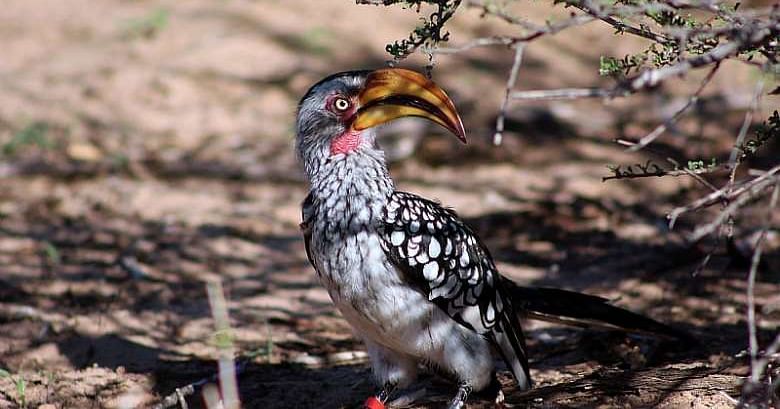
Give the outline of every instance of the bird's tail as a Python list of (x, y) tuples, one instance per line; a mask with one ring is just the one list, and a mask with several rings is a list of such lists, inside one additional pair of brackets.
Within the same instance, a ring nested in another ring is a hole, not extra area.
[(511, 296), (513, 304), (518, 313), (529, 318), (583, 327), (598, 327), (652, 335), (695, 343), (695, 339), (684, 331), (676, 329), (639, 314), (609, 304), (609, 300), (601, 297), (570, 291), (552, 288), (534, 287), (523, 287), (506, 278), (505, 285)]

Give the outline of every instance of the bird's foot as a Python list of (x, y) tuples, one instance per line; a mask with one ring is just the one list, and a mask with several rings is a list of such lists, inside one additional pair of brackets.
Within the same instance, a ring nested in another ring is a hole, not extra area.
[(448, 409), (461, 409), (463, 408), (468, 397), (471, 392), (472, 388), (467, 384), (460, 384), (458, 391), (453, 399), (449, 404)]
[(506, 408), (505, 401), (505, 397), (503, 393), (503, 391), (499, 390), (495, 399), (495, 408), (498, 409), (502, 409)]

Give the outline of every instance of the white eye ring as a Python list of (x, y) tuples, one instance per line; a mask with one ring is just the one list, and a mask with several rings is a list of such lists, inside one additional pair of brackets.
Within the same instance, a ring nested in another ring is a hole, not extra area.
[(340, 97), (335, 99), (333, 105), (336, 110), (340, 112), (344, 112), (345, 111), (350, 107), (350, 102), (346, 99)]

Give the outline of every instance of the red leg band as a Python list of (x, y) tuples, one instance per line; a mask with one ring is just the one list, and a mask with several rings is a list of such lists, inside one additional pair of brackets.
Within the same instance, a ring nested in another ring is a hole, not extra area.
[(364, 408), (367, 409), (385, 409), (385, 405), (375, 396), (372, 396), (368, 398), (364, 404)]

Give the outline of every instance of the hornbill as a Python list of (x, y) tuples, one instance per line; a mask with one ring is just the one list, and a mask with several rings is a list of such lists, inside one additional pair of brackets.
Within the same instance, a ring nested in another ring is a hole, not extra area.
[(458, 389), (448, 408), (460, 409), (472, 391), (491, 391), (501, 396), (491, 351), (496, 351), (509, 367), (520, 389), (530, 389), (532, 385), (519, 315), (578, 324), (600, 324), (625, 330), (679, 337), (684, 334), (643, 316), (610, 305), (604, 298), (556, 289), (522, 287), (500, 275), (487, 248), (455, 212), (435, 202), (410, 193), (395, 190), (381, 148), (377, 145), (375, 127), (398, 118), (411, 116), (424, 118), (441, 125), (465, 143), (465, 131), (453, 102), (444, 91), (420, 73), (400, 68), (387, 68), (370, 71), (353, 71), (334, 74), (311, 86), (298, 106), (296, 149), (311, 188), (302, 205), (302, 226), (308, 258), (337, 308), (366, 345), (374, 376), (382, 390), (367, 400), (364, 408), (381, 408), (395, 389), (409, 386), (414, 380), (420, 363), (457, 382)]

